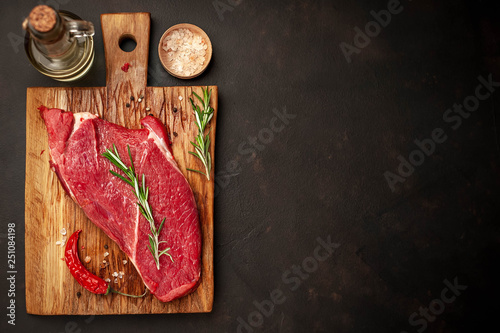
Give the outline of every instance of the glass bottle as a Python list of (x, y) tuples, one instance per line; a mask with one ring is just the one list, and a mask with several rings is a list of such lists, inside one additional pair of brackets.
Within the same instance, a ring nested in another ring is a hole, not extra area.
[(41, 73), (59, 81), (72, 81), (80, 78), (86, 74), (92, 65), (94, 58), (94, 43), (93, 39), (94, 29), (92, 22), (83, 21), (75, 14), (65, 11), (57, 11), (51, 7), (44, 5), (38, 5), (30, 13), (29, 17), (23, 23), (23, 27), (26, 31), (25, 44), (26, 52), (31, 63)]

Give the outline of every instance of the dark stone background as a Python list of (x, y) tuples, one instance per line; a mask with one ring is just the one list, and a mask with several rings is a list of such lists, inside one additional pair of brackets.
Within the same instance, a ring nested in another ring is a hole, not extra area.
[[(497, 268), (500, 251), (499, 214), (500, 195), (498, 117), (499, 91), (481, 103), (479, 108), (454, 131), (442, 118), (445, 111), (474, 93), (479, 74), (500, 81), (500, 6), (497, 0), (456, 1), (402, 0), (403, 10), (348, 64), (339, 46), (340, 42), (353, 43), (355, 29), (373, 20), (369, 11), (387, 9), (387, 1), (276, 1), (220, 0), (230, 8), (219, 17), (212, 1), (98, 1), (52, 0), (39, 2), (56, 4), (96, 24), (96, 61), (90, 73), (73, 86), (105, 86), (105, 67), (99, 14), (124, 11), (149, 11), (152, 18), (149, 86), (218, 84), (220, 99), (215, 158), (218, 188), (215, 206), (215, 300), (212, 314), (73, 317), (67, 316), (34, 316), (25, 314), (24, 271), (24, 213), (25, 111), (26, 86), (68, 86), (44, 77), (29, 65), (22, 46), (8, 40), (22, 35), (21, 22), (37, 1), (2, 1), (0, 45), (0, 148), (1, 192), (0, 260), (1, 332), (236, 332), (239, 317), (246, 321), (256, 308), (253, 302), (269, 299), (271, 290), (280, 289), (286, 298), (253, 332), (418, 332), (480, 332), (489, 324), (496, 331), (499, 299)], [(161, 35), (169, 27), (182, 21), (197, 24), (209, 34), (214, 48), (213, 62), (203, 76), (186, 82), (174, 78), (162, 70), (156, 50)], [(385, 171), (397, 172), (399, 154), (407, 158), (416, 147), (413, 140), (429, 138), (434, 128), (443, 128), (448, 139), (392, 193), (383, 175)], [(317, 237), (328, 238), (341, 246), (294, 290), (295, 283), (282, 279), (282, 275), (314, 253)], [(17, 260), (16, 327), (7, 324), (7, 222), (17, 224)], [(445, 279), (455, 280), (468, 288), (427, 325), (410, 325), (408, 317), (441, 297)], [(270, 142), (257, 148), (254, 155), (239, 147), (269, 128), (274, 109), (296, 115)]]

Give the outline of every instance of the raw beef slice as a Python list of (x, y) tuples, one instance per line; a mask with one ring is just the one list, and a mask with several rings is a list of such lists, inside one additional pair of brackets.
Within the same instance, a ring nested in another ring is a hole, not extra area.
[[(187, 294), (197, 287), (200, 276), (201, 235), (196, 204), (191, 188), (173, 158), (165, 128), (159, 120), (151, 116), (146, 116), (141, 122), (145, 129), (128, 129), (101, 119), (89, 113), (74, 113), (43, 107), (38, 108), (47, 127), (52, 167), (69, 195), (81, 206), (88, 218), (108, 235), (129, 256), (147, 287), (160, 301), (167, 302)], [(101, 154), (111, 147), (115, 144), (122, 160), (127, 165), (131, 165), (126, 148), (129, 144), (137, 175), (145, 174), (146, 184), (149, 189), (149, 201), (157, 227), (164, 217), (167, 217), (158, 241), (167, 241), (160, 244), (160, 250), (170, 246), (173, 263), (167, 255), (160, 256), (160, 269), (158, 270), (148, 247), (149, 222), (139, 213), (132, 187), (109, 172), (110, 168), (121, 175), (121, 171)]]

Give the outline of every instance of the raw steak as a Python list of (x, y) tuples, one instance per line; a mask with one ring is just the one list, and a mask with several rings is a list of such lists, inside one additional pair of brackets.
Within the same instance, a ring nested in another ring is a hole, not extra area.
[[(165, 127), (159, 120), (151, 116), (144, 117), (141, 122), (145, 129), (128, 129), (101, 119), (89, 113), (73, 113), (41, 106), (39, 109), (48, 131), (52, 167), (69, 195), (81, 206), (88, 218), (108, 235), (129, 256), (147, 287), (160, 301), (167, 302), (185, 295), (197, 287), (201, 270), (200, 262), (201, 238), (196, 203), (190, 186), (178, 167), (173, 157)], [(146, 185), (149, 189), (149, 201), (157, 227), (164, 217), (166, 218), (159, 240), (168, 242), (160, 245), (160, 250), (168, 246), (174, 262), (166, 255), (161, 256), (159, 271), (148, 248), (149, 223), (140, 213), (133, 192), (133, 188), (109, 172), (110, 169), (121, 173), (112, 163), (101, 155), (107, 148), (111, 148), (115, 144), (124, 164), (130, 165), (127, 149), (129, 144), (137, 175), (146, 177)]]

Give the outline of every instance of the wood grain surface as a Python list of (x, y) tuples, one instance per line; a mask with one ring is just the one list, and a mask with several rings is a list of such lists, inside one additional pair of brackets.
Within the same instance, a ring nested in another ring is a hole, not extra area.
[[(42, 315), (83, 314), (127, 314), (211, 312), (214, 294), (213, 263), (213, 209), (214, 195), (213, 168), (210, 182), (200, 174), (186, 171), (186, 167), (201, 169), (202, 163), (187, 153), (191, 149), (189, 141), (196, 136), (197, 130), (189, 98), (194, 91), (201, 95), (201, 87), (146, 87), (150, 13), (128, 13), (124, 14), (105, 14), (101, 16), (106, 58), (107, 86), (86, 88), (50, 88), (36, 87), (27, 89), (26, 136), (25, 230), (26, 274), (26, 305), (28, 313)], [(145, 289), (139, 275), (125, 254), (98, 228), (88, 219), (78, 205), (66, 194), (55, 173), (51, 171), (46, 128), (37, 109), (41, 105), (55, 107), (74, 112), (91, 112), (107, 120), (129, 128), (140, 128), (140, 120), (149, 113), (163, 121), (171, 138), (174, 156), (180, 168), (192, 187), (199, 210), (202, 235), (202, 273), (200, 286), (191, 294), (168, 303), (162, 303), (148, 293), (144, 298), (136, 299), (114, 294), (105, 296), (92, 294), (79, 285), (71, 275), (63, 260), (64, 248), (55, 244), (64, 237), (59, 231), (64, 228), (68, 231), (66, 238), (77, 229), (83, 229), (79, 240), (80, 258), (91, 257), (91, 261), (85, 265), (90, 271), (103, 278), (110, 278), (112, 287), (122, 292), (140, 295)], [(208, 86), (212, 91), (211, 106), (215, 109), (214, 116), (209, 125), (211, 142), (215, 142), (218, 92), (216, 86)], [(123, 52), (117, 44), (122, 36), (133, 36), (138, 46), (131, 52)], [(124, 277), (114, 282), (112, 272), (125, 272)], [(122, 72), (121, 67), (127, 61), (131, 66), (128, 73)], [(209, 149), (214, 158), (214, 144)], [(144, 97), (142, 102), (137, 102), (140, 96)], [(110, 256), (104, 257), (106, 251)], [(129, 100), (134, 95), (134, 101)]]

